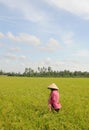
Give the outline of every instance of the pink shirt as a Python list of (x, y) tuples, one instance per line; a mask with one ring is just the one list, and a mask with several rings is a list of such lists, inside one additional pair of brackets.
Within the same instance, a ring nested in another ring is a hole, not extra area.
[(52, 104), (50, 105), (54, 107), (54, 109), (60, 109), (61, 107), (61, 105), (59, 101), (59, 92), (57, 90), (53, 90), (50, 95), (48, 102), (48, 104)]

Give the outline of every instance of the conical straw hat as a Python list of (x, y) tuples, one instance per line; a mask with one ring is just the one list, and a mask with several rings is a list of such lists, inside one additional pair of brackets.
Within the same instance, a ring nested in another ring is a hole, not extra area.
[(55, 85), (57, 84), (53, 83), (47, 87), (49, 88), (47, 89), (58, 89), (56, 90), (60, 89)]

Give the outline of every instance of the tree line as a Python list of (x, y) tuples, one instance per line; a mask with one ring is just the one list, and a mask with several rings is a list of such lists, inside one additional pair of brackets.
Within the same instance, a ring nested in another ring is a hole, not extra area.
[(36, 71), (31, 68), (25, 68), (24, 72), (23, 73), (17, 72), (19, 73), (11, 72), (3, 72), (1, 69), (0, 74), (0, 75), (4, 76), (2, 75), (11, 76), (17, 76), (32, 77), (89, 77), (89, 72), (84, 71), (86, 72), (77, 71), (71, 72), (68, 70), (60, 71), (56, 70), (58, 71), (54, 70), (52, 70), (52, 68), (50, 66), (46, 68), (47, 67), (42, 66), (44, 67), (38, 67), (37, 71)]

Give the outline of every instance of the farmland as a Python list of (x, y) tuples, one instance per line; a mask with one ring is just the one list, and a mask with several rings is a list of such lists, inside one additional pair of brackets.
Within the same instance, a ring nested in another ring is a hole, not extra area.
[[(2, 76), (4, 77), (0, 77), (0, 130), (89, 130), (89, 79), (87, 78), (36, 78), (16, 77), (6, 77)], [(46, 87), (53, 82), (55, 82), (59, 88), (60, 97), (60, 101), (62, 105), (62, 106), (61, 110), (57, 113), (53, 111), (54, 112), (49, 112), (47, 103), (50, 91)]]

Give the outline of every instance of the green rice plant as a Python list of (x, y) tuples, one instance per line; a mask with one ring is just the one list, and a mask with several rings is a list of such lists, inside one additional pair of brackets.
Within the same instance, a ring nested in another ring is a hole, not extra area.
[[(89, 79), (87, 78), (37, 78), (17, 77), (0, 77), (0, 130), (89, 130), (89, 83)], [(60, 97), (60, 101), (62, 105), (61, 109), (58, 113), (54, 111), (53, 112), (49, 112), (48, 107), (48, 99), (50, 91), (46, 87), (53, 82), (55, 82), (59, 88)]]

